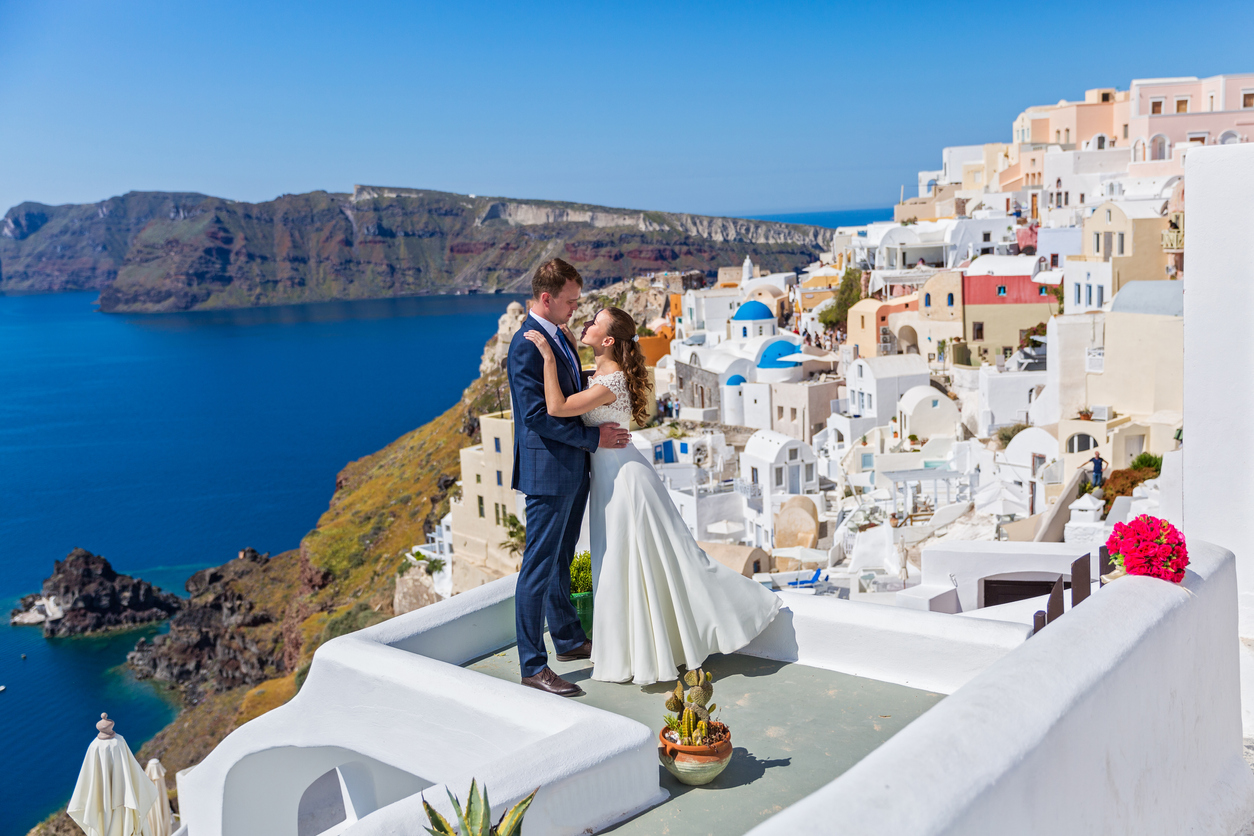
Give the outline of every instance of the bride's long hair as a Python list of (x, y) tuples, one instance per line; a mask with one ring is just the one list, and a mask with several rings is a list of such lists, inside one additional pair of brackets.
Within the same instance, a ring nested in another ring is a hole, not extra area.
[(607, 350), (609, 356), (624, 372), (631, 404), (632, 416), (638, 426), (644, 427), (648, 422), (648, 393), (652, 386), (650, 382), (644, 356), (637, 340), (637, 328), (634, 320), (627, 312), (615, 307), (608, 307), (604, 309), (609, 315), (610, 323), (606, 333), (615, 339)]

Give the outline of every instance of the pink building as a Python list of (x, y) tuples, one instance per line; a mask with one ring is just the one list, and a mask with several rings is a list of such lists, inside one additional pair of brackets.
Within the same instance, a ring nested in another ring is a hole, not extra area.
[(1128, 129), (1132, 148), (1132, 166), (1129, 173), (1151, 175), (1159, 172), (1139, 171), (1136, 164), (1175, 161), (1177, 169), (1182, 155), (1175, 153), (1180, 146), (1230, 144), (1249, 141), (1254, 130), (1254, 74), (1212, 76), (1206, 79), (1182, 78), (1134, 80), (1129, 91)]

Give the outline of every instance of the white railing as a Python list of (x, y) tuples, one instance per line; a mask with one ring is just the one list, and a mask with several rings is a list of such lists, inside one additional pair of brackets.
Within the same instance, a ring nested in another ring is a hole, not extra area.
[(739, 479), (735, 479), (733, 483), (736, 492), (750, 499), (755, 499), (760, 498), (762, 494), (760, 484)]
[(1102, 373), (1104, 370), (1104, 348), (1092, 348), (1086, 350), (1085, 369), (1086, 373)]

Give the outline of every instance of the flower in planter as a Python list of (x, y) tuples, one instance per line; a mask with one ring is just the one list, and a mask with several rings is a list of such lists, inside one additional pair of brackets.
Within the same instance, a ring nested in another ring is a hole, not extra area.
[(1113, 532), (1106, 545), (1112, 561), (1127, 574), (1147, 575), (1178, 583), (1183, 580), (1188, 562), (1187, 547), (1182, 533), (1168, 521), (1146, 515), (1141, 515), (1128, 523), (1116, 523)]

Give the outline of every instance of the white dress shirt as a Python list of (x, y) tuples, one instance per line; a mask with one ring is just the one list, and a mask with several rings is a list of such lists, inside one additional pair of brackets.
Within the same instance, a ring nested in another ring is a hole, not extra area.
[(581, 369), (566, 339), (565, 335), (561, 333), (558, 326), (536, 313), (533, 308), (528, 314), (535, 319), (551, 338), (558, 342), (567, 361), (575, 370), (577, 381), (581, 376)]

